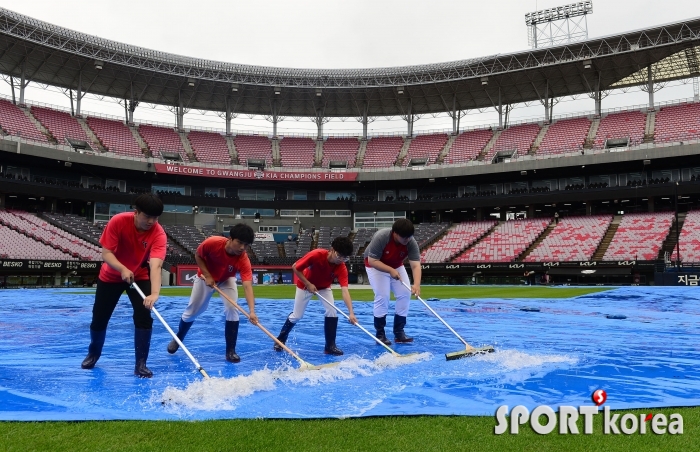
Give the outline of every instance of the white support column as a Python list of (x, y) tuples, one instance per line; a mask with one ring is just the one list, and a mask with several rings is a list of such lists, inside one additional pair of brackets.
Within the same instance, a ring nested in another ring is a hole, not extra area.
[(368, 104), (366, 101), (363, 105), (363, 112), (362, 123), (363, 127), (362, 140), (366, 141), (367, 140), (368, 130)]
[(76, 95), (76, 107), (75, 114), (76, 116), (80, 116), (81, 112), (81, 101), (83, 96), (82, 95), (82, 71), (80, 71), (79, 74), (78, 83), (78, 87)]
[(497, 110), (499, 115), (499, 129), (503, 130), (503, 110), (502, 106), (501, 91), (499, 86), (498, 93), (498, 106)]
[(650, 110), (654, 109), (654, 97), (653, 84), (652, 69), (652, 65), (649, 65), (647, 69), (647, 85), (649, 97), (649, 108)]
[(600, 77), (599, 75), (595, 83), (594, 99), (595, 103), (595, 115), (599, 117), (600, 117), (601, 113), (601, 102), (600, 81)]
[(545, 115), (544, 119), (545, 123), (549, 123), (551, 118), (550, 115), (549, 96), (548, 83), (548, 79), (545, 85), (545, 94), (544, 99)]
[(231, 105), (230, 97), (228, 95), (226, 98), (226, 108), (225, 117), (226, 131), (226, 135), (231, 135), (231, 122), (232, 118)]
[(25, 83), (26, 77), (26, 61), (25, 59), (22, 63), (21, 69), (20, 88), (20, 98), (19, 103), (20, 105), (24, 105), (24, 101), (25, 87), (27, 86), (28, 82), (27, 80)]

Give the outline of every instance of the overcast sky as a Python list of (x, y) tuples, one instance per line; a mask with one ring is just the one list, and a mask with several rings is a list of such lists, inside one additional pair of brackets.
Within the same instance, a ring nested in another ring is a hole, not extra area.
[[(397, 0), (393, 1), (287, 0), (228, 1), (202, 0), (195, 1), (97, 0), (91, 2), (68, 0), (0, 0), (0, 6), (51, 23), (104, 38), (171, 53), (234, 63), (299, 68), (344, 68), (398, 66), (451, 61), (528, 49), (525, 13), (568, 3), (564, 1), (541, 0), (537, 1), (495, 0), (478, 2), (466, 0)], [(589, 37), (598, 37), (700, 16), (700, 2), (683, 0), (660, 2), (656, 0), (593, 0), (593, 15), (588, 17)], [(602, 102), (605, 108), (647, 103), (647, 93), (637, 92), (611, 95)], [(51, 90), (32, 88), (27, 91), (28, 100), (69, 107), (68, 98)], [(656, 92), (656, 101), (694, 96), (692, 83), (676, 84)], [(138, 107), (135, 119), (174, 123), (173, 115), (164, 108), (151, 109)], [(84, 109), (123, 117), (123, 109), (117, 103), (85, 99)], [(192, 111), (184, 117), (186, 126), (223, 127), (221, 119)], [(567, 112), (593, 110), (593, 100), (561, 102), (555, 109), (555, 115)], [(424, 117), (415, 124), (416, 131), (452, 127), (449, 118)], [(264, 120), (239, 117), (234, 120), (234, 128), (241, 130), (263, 130), (272, 128)], [(315, 127), (310, 121), (295, 121), (290, 118), (280, 124), (279, 131), (313, 131)], [(403, 131), (402, 121), (376, 120), (369, 131)], [(362, 129), (352, 118), (345, 123), (334, 121), (326, 125), (325, 132)], [(542, 108), (529, 107), (513, 110), (513, 118), (532, 118), (543, 115)], [(463, 125), (494, 121), (495, 113), (468, 115)], [(0, 94), (9, 95), (10, 89), (6, 83), (0, 83)]]

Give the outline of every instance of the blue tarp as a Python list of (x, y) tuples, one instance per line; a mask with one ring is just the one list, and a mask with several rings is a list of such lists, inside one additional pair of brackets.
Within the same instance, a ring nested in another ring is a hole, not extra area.
[[(493, 415), (499, 405), (524, 405), (531, 409), (538, 405), (591, 405), (590, 395), (596, 388), (606, 389), (610, 408), (619, 409), (700, 405), (700, 374), (699, 292), (692, 288), (632, 287), (569, 299), (477, 300), (439, 300), (429, 304), (472, 345), (494, 345), (496, 353), (448, 362), (443, 354), (463, 349), (462, 343), (417, 301), (412, 302), (406, 330), (416, 342), (394, 347), (400, 353), (418, 353), (409, 358), (394, 358), (361, 331), (341, 318), (337, 343), (346, 353), (339, 358), (323, 354), (323, 309), (316, 299), (310, 303), (305, 316), (291, 334), (288, 343), (306, 362), (318, 364), (340, 361), (338, 366), (317, 371), (298, 371), (299, 364), (287, 354), (273, 351), (272, 341), (256, 327), (242, 320), (237, 350), (243, 362), (233, 365), (224, 361), (223, 312), (220, 299), (213, 299), (208, 311), (196, 321), (184, 343), (213, 379), (205, 382), (182, 350), (171, 356), (164, 350), (171, 337), (156, 319), (148, 365), (155, 375), (151, 380), (133, 377), (133, 330), (131, 306), (124, 295), (111, 320), (102, 357), (93, 371), (79, 368), (87, 351), (93, 294), (62, 290), (0, 290), (0, 420), (299, 418), (328, 418), (387, 415)], [(258, 300), (256, 309), (262, 324), (276, 335), (292, 307), (292, 300)], [(156, 306), (174, 329), (187, 302), (187, 297), (163, 297)], [(354, 304), (359, 322), (372, 331), (372, 303)], [(626, 320), (609, 319), (608, 315), (625, 315)], [(430, 286), (423, 287), (423, 295), (430, 297)], [(520, 310), (539, 307), (540, 312)], [(393, 320), (388, 316), (388, 333)]]

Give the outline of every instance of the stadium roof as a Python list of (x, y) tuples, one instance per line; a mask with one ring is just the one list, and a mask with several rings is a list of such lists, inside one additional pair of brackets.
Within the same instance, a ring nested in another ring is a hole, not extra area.
[(319, 117), (405, 116), (493, 107), (505, 105), (594, 92), (597, 83), (601, 90), (647, 84), (649, 65), (655, 83), (687, 78), (700, 75), (700, 18), (560, 46), (452, 62), (389, 68), (345, 69), (299, 69), (244, 65), (181, 56), (120, 43), (81, 33), (0, 8), (0, 72), (19, 78), (24, 74), (27, 80), (74, 90), (80, 85), (84, 91), (103, 96), (192, 109), (223, 112), (229, 107), (234, 113), (270, 116)]

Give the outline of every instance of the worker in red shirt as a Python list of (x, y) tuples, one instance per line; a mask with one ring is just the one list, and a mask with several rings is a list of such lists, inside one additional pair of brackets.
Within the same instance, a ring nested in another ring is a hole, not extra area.
[[(254, 233), (251, 227), (243, 223), (239, 223), (230, 229), (229, 238), (218, 236), (209, 237), (200, 244), (195, 254), (195, 259), (199, 268), (193, 286), (189, 303), (181, 317), (177, 334), (178, 338), (183, 341), (195, 319), (207, 309), (216, 284), (231, 300), (238, 300), (238, 293), (235, 274), (239, 271), (249, 310), (251, 323), (257, 324), (258, 320), (255, 311), (255, 302), (252, 284), (252, 272), (251, 265), (245, 249), (254, 241)], [(238, 363), (241, 359), (235, 351), (239, 327), (239, 311), (230, 303), (224, 300), (225, 326), (226, 360), (233, 363)], [(179, 346), (174, 339), (167, 345), (167, 351), (172, 354), (178, 350)]]
[[(90, 327), (91, 342), (88, 349), (88, 354), (81, 364), (82, 369), (92, 369), (100, 357), (105, 340), (107, 325), (122, 293), (126, 290), (134, 311), (133, 318), (135, 329), (134, 342), (136, 360), (134, 374), (143, 378), (149, 378), (153, 375), (146, 365), (150, 347), (153, 320), (150, 311), (158, 298), (161, 286), (161, 267), (166, 254), (167, 237), (157, 220), (164, 209), (162, 201), (153, 193), (138, 195), (134, 202), (135, 211), (117, 214), (110, 219), (100, 239), (103, 261), (97, 281), (92, 320)], [(146, 296), (143, 300), (138, 292), (129, 286), (135, 282)]]
[[(413, 338), (406, 335), (404, 331), (408, 313), (411, 295), (420, 296), (420, 286), (422, 273), (419, 247), (414, 237), (414, 225), (410, 220), (402, 218), (395, 221), (391, 228), (380, 229), (373, 236), (364, 252), (366, 272), (371, 286), (374, 292), (374, 324), (376, 331), (376, 337), (387, 345), (392, 343), (385, 335), (386, 318), (388, 311), (390, 296), (390, 292), (394, 292), (395, 302), (395, 311), (393, 329), (395, 342), (400, 343), (412, 342)], [(409, 292), (403, 285), (402, 281), (408, 284), (408, 276), (403, 263), (408, 258), (413, 277), (413, 284)]]
[[(352, 241), (346, 237), (338, 237), (332, 241), (330, 250), (320, 249), (312, 250), (293, 264), (292, 269), (295, 277), (296, 289), (293, 312), (287, 318), (278, 337), (279, 342), (286, 343), (289, 334), (294, 326), (303, 316), (309, 301), (314, 294), (318, 294), (330, 302), (334, 303), (333, 293), (330, 287), (336, 276), (341, 287), (343, 300), (348, 309), (350, 322), (354, 325), (357, 321), (353, 311), (352, 301), (348, 289), (348, 272), (345, 264), (353, 250)], [(338, 319), (336, 310), (322, 301), (325, 309), (324, 327), (325, 341), (324, 354), (342, 355), (343, 351), (336, 346), (336, 338)], [(273, 348), (277, 351), (284, 350), (276, 343)]]

